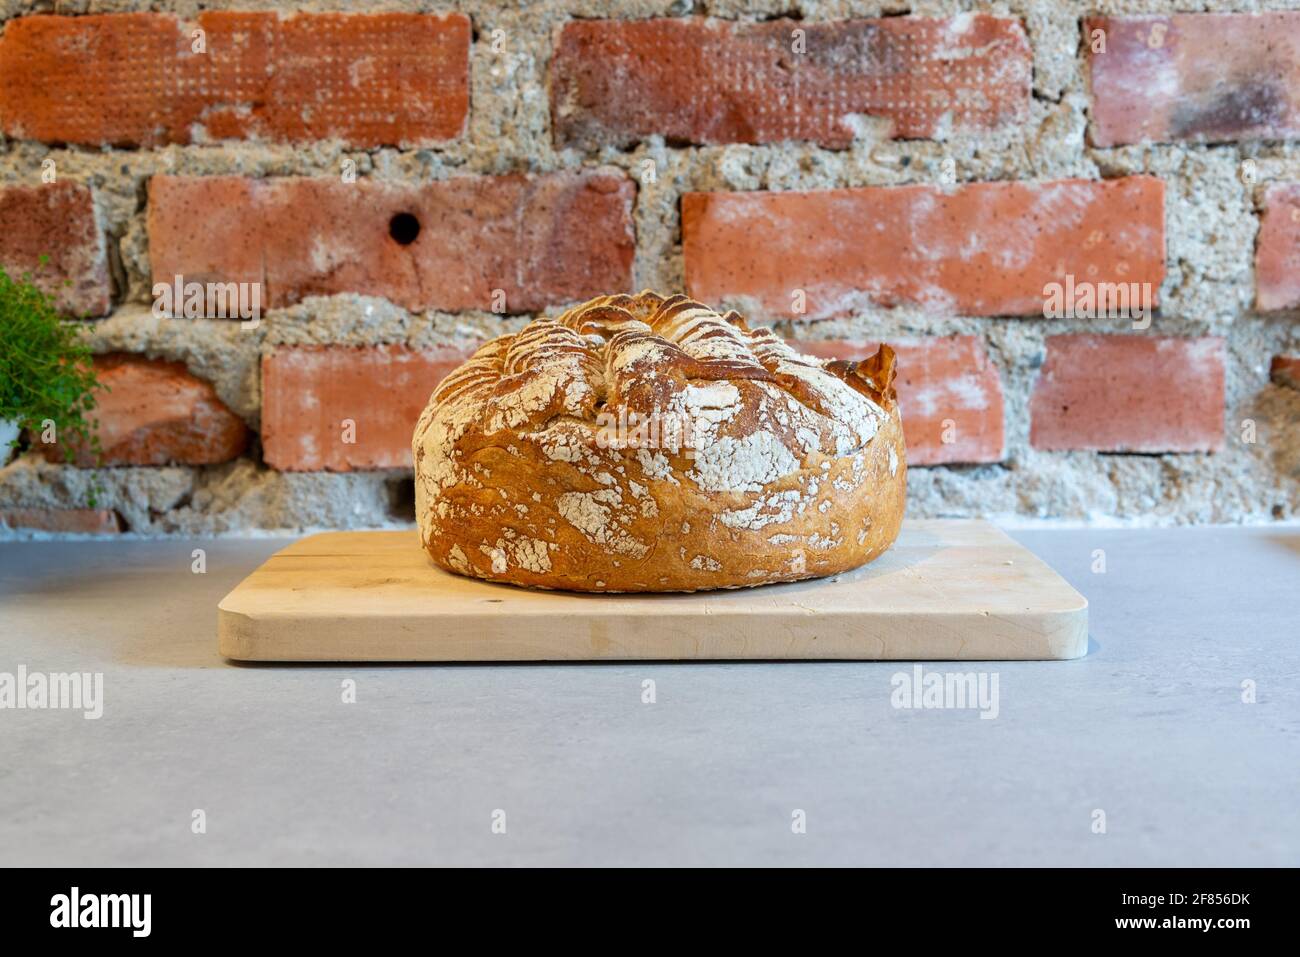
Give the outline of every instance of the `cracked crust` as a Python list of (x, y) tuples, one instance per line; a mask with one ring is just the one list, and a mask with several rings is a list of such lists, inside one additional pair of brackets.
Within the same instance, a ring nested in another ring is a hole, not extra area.
[(593, 592), (689, 591), (747, 586), (830, 575), (859, 566), (882, 553), (897, 537), (905, 502), (906, 471), (903, 436), (893, 384), (896, 360), (888, 345), (861, 362), (825, 361), (801, 355), (767, 329), (751, 330), (735, 311), (721, 315), (696, 301), (647, 293), (598, 298), (489, 342), (437, 387), (414, 432), (416, 507), (422, 544), (437, 565), (463, 575), (529, 586)]

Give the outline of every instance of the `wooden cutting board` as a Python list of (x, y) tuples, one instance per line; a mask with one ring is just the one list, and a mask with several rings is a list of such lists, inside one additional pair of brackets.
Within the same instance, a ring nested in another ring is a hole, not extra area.
[(278, 552), (226, 596), (219, 606), (219, 651), (231, 659), (265, 661), (471, 661), (645, 659), (1067, 659), (1084, 655), (1087, 644), (1087, 601), (1044, 563), (995, 527), (983, 521), (907, 521), (896, 545), (874, 563), (834, 578), (737, 590), (662, 595), (589, 595), (531, 590), (459, 577), (432, 566), (422, 551), (416, 531), (334, 532), (309, 536)]

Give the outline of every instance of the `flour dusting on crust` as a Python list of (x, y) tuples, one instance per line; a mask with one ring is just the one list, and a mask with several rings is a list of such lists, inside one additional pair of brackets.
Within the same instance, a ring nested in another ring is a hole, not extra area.
[[(873, 557), (896, 535), (905, 483), (901, 429), (892, 388), (893, 354), (887, 349), (857, 364), (804, 357), (767, 329), (750, 330), (739, 314), (723, 314), (684, 297), (644, 294), (601, 297), (487, 343), (437, 387), (415, 430), (416, 502), (422, 542), (436, 562), (458, 573), (534, 585), (591, 590), (672, 590), (742, 586), (832, 573)], [(882, 512), (885, 520), (873, 526), (870, 514)]]

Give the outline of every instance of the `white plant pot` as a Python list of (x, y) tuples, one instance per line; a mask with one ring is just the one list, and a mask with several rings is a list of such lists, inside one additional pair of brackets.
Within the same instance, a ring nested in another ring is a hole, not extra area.
[(17, 423), (10, 420), (0, 419), (0, 466), (6, 465), (12, 458), (14, 453), (12, 444), (18, 437), (20, 429)]

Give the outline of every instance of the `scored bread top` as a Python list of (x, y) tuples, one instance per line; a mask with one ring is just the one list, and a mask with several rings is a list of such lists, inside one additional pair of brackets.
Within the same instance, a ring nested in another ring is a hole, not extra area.
[[(771, 530), (778, 542), (783, 524), (811, 528), (811, 547), (864, 546), (866, 527), (853, 533), (834, 522), (842, 506), (873, 482), (890, 482), (900, 469), (893, 352), (886, 346), (865, 362), (824, 361), (799, 354), (768, 329), (751, 329), (736, 312), (721, 314), (691, 299), (646, 293), (600, 297), (487, 343), (436, 387), (413, 439), (421, 538), (435, 559), (462, 573), (544, 585), (556, 551), (571, 543), (590, 565), (592, 554), (609, 556), (614, 566), (650, 559), (655, 549), (670, 547), (655, 530), (660, 521), (703, 511), (723, 536)], [(876, 452), (883, 474), (875, 475), (865, 451), (883, 427), (890, 435)], [(705, 529), (681, 520), (683, 558)], [(459, 537), (481, 555), (470, 558), (464, 548), (434, 541)], [(701, 554), (697, 571), (708, 571), (718, 560)], [(668, 572), (672, 587), (710, 587), (678, 581)], [(797, 577), (775, 569), (770, 580)]]
[[(441, 438), (451, 447), (471, 426), (488, 435), (508, 430), (543, 441), (549, 458), (579, 464), (586, 441), (570, 442), (588, 426), (593, 437), (600, 423), (634, 423), (658, 416), (660, 424), (689, 421), (696, 467), (686, 475), (707, 491), (751, 490), (798, 467), (809, 453), (845, 457), (869, 443), (894, 400), (892, 354), (875, 370), (803, 356), (767, 329), (751, 330), (736, 312), (721, 314), (683, 296), (662, 297), (648, 292), (601, 297), (570, 309), (557, 319), (538, 318), (517, 334), (492, 339), (440, 384), (431, 398), (431, 409), (446, 409)], [(673, 428), (662, 428), (660, 435), (672, 452)], [(629, 443), (605, 429), (610, 447)]]

